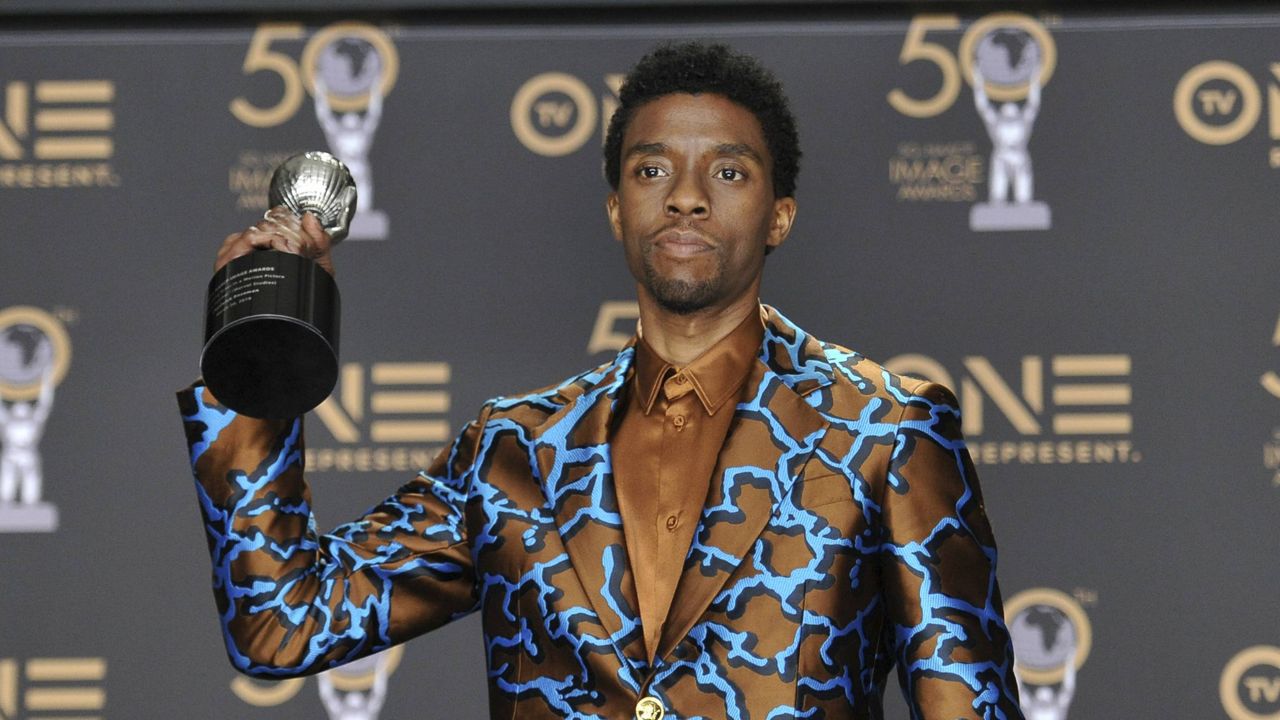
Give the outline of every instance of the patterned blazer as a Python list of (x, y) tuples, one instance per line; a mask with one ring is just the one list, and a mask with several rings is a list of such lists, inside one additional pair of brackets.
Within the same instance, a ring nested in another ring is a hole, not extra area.
[(817, 340), (768, 307), (765, 338), (749, 379), (750, 399), (738, 403), (653, 664), (648, 663), (614, 486), (608, 440), (609, 420), (634, 358), (630, 345), (605, 365), (538, 392), (491, 400), (433, 465), (359, 519), (322, 536), (316, 532), (302, 475), (302, 421), (264, 421), (238, 416), (197, 386), (179, 394), (213, 567), (213, 585), (230, 660), (239, 671), (261, 677), (281, 677), (317, 672), (397, 644), (471, 612), (482, 612), (491, 718), (879, 718), (886, 677), (894, 664), (915, 718), (1020, 718), (1010, 645), (995, 576), (996, 550), (973, 467), (961, 439), (957, 401), (944, 387), (896, 376), (849, 350)]

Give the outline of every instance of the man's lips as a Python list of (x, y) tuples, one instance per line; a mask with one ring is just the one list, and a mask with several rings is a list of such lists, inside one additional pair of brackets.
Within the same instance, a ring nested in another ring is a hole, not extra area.
[(655, 237), (654, 244), (659, 250), (672, 255), (686, 257), (709, 251), (713, 248), (713, 244), (705, 236), (698, 232), (690, 229), (671, 229), (660, 233)]

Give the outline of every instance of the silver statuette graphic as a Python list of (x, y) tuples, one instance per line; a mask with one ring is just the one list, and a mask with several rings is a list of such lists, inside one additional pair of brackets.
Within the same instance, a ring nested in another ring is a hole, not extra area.
[(303, 72), (312, 78), (315, 117), (327, 141), (330, 151), (348, 167), (356, 183), (360, 199), (360, 208), (351, 221), (350, 240), (386, 240), (389, 232), (389, 217), (375, 206), (374, 181), (370, 153), (382, 116), (386, 96), (395, 83), (399, 62), (395, 46), (384, 32), (371, 26), (350, 25), (316, 37), (315, 51), (303, 54)]
[[(1041, 102), (1042, 80), (1046, 49), (1025, 29), (1011, 26), (995, 28), (981, 37), (976, 46), (972, 63), (972, 80), (975, 106), (992, 142), (988, 201), (976, 204), (970, 210), (970, 228), (976, 231), (1043, 230), (1051, 228), (1050, 206), (1033, 198), (1033, 170), (1028, 145)], [(1009, 99), (999, 102), (988, 91), (988, 84), (1006, 93), (1025, 89), (1025, 99), (1020, 103)]]
[[(206, 385), (220, 402), (242, 414), (262, 418), (293, 418), (317, 406), (331, 393), (337, 379), (340, 296), (332, 276), (308, 257), (271, 250), (259, 250), (230, 261), (216, 272), (208, 287), (204, 350), (200, 364)], [(346, 237), (356, 204), (356, 186), (346, 166), (326, 152), (308, 152), (289, 158), (274, 172), (268, 196), (272, 207), (284, 205), (296, 213), (313, 212), (335, 243)]]
[(0, 532), (54, 532), (58, 525), (58, 508), (43, 498), (44, 469), (39, 447), (54, 401), (55, 387), (63, 380), (70, 362), (71, 348), (65, 326), (51, 314), (32, 306), (17, 306), (0, 310)]

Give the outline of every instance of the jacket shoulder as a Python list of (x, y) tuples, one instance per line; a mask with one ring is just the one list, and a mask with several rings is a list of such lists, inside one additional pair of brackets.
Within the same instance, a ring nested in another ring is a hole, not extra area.
[[(856, 351), (834, 343), (819, 341), (824, 356), (831, 369), (832, 383), (818, 391), (826, 396), (820, 399), (827, 413), (836, 417), (854, 418), (860, 415), (869, 402), (875, 401), (891, 412), (898, 411), (913, 403), (941, 404), (959, 406), (952, 391), (940, 384), (896, 373)], [(810, 404), (821, 407), (814, 400), (810, 398)]]
[(485, 402), (484, 413), (490, 420), (497, 419), (510, 420), (527, 427), (536, 427), (591, 388), (600, 384), (615, 367), (616, 359), (575, 374), (554, 383), (526, 391), (496, 396)]

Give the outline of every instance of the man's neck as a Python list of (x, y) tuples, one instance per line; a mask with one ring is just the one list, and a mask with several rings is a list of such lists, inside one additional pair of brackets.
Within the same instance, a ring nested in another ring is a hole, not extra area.
[(641, 289), (638, 300), (642, 330), (645, 340), (657, 355), (674, 366), (681, 367), (693, 361), (735, 329), (749, 314), (758, 312), (758, 299), (755, 293), (749, 294), (723, 307), (705, 309), (688, 314), (677, 314), (663, 308)]

